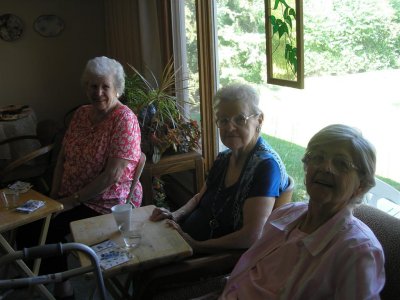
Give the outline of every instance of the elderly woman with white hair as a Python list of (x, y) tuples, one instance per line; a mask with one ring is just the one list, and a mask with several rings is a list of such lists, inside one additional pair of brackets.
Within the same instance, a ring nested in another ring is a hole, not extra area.
[[(109, 213), (112, 206), (120, 203), (124, 203), (130, 191), (130, 185), (141, 154), (140, 143), (141, 139), (138, 121), (131, 109), (121, 103), (118, 98), (124, 93), (125, 75), (122, 65), (115, 60), (103, 56), (89, 60), (82, 75), (82, 83), (91, 104), (82, 106), (75, 112), (65, 136), (63, 142), (56, 168), (50, 196), (57, 199), (64, 204), (64, 212), (75, 207), (86, 208), (99, 214)], [(142, 197), (142, 189), (139, 182), (135, 188), (134, 196), (131, 200), (133, 205), (140, 206)]]
[[(46, 243), (55, 243), (64, 241), (64, 237), (70, 232), (69, 223), (75, 220), (91, 217), (111, 212), (111, 207), (117, 204), (124, 203), (130, 192), (130, 188), (133, 176), (141, 155), (140, 140), (141, 142), (140, 128), (136, 117), (131, 109), (121, 103), (118, 98), (123, 94), (125, 85), (125, 75), (122, 65), (115, 60), (104, 56), (94, 58), (88, 61), (82, 75), (82, 84), (91, 103), (78, 108), (74, 114), (64, 138), (62, 144), (54, 174), (50, 196), (63, 204), (65, 209), (52, 220), (49, 230)], [(67, 260), (62, 258), (43, 259), (41, 271), (48, 273), (60, 271), (67, 269)], [(70, 285), (67, 281), (55, 286), (55, 295), (61, 298), (65, 296), (71, 296), (73, 292)], [(130, 201), (136, 207), (140, 206), (142, 198), (142, 188), (139, 182), (135, 187)], [(28, 235), (33, 236), (31, 226), (26, 230), (20, 230), (18, 236), (19, 246), (28, 246)]]
[(222, 249), (247, 249), (259, 238), (263, 227), (273, 208), (276, 198), (288, 187), (288, 176), (280, 157), (260, 135), (260, 131), (264, 118), (262, 111), (258, 108), (259, 98), (257, 93), (251, 86), (243, 84), (234, 84), (221, 88), (214, 97), (214, 108), (217, 126), (219, 130), (221, 141), (228, 149), (220, 153), (216, 159), (209, 173), (206, 183), (200, 191), (182, 207), (172, 213), (165, 208), (155, 208), (150, 219), (154, 221), (158, 221), (167, 218), (170, 225), (176, 228), (197, 253), (202, 252), (215, 252)]
[(354, 206), (361, 202), (362, 197), (375, 183), (374, 179), (376, 159), (374, 147), (366, 140), (358, 130), (345, 125), (330, 125), (315, 134), (309, 142), (303, 159), (305, 174), (305, 183), (309, 198), (308, 203), (298, 202), (284, 205), (273, 212), (265, 225), (262, 237), (242, 256), (231, 274), (223, 292), (219, 299), (291, 299), (378, 299), (385, 282), (384, 257), (382, 247), (372, 231), (352, 214)]

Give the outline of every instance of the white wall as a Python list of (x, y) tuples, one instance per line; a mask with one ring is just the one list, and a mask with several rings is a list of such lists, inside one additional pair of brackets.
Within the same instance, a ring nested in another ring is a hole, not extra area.
[[(61, 121), (65, 113), (71, 108), (86, 101), (86, 97), (80, 85), (80, 76), (86, 62), (90, 58), (105, 54), (104, 11), (103, 1), (96, 0), (0, 0), (0, 14), (11, 13), (21, 18), (25, 25), (25, 29), (21, 38), (13, 42), (7, 42), (0, 39), (0, 106), (11, 104), (28, 104), (33, 107), (39, 120), (50, 118)], [(33, 24), (36, 18), (44, 14), (53, 14), (62, 18), (65, 23), (65, 30), (57, 37), (46, 38), (39, 35), (33, 28)]]

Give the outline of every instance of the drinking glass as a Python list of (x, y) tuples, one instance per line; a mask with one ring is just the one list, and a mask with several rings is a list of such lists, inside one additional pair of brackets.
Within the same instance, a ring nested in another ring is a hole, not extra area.
[(122, 224), (118, 227), (121, 234), (123, 238), (125, 245), (124, 249), (128, 249), (136, 247), (139, 245), (141, 240), (142, 234), (143, 223), (141, 222), (134, 221), (130, 223), (130, 227), (128, 224), (124, 223)]
[(19, 193), (16, 191), (10, 192), (8, 193), (3, 191), (2, 194), (2, 206), (6, 208), (7, 209), (13, 209), (17, 207), (18, 205), (19, 197)]

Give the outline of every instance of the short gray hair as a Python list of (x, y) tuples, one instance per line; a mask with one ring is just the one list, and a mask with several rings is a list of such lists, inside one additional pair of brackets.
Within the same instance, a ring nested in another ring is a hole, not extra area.
[[(333, 124), (322, 129), (312, 137), (307, 146), (306, 152), (311, 151), (320, 145), (331, 144), (337, 142), (348, 142), (350, 146), (353, 155), (354, 163), (358, 168), (358, 172), (363, 189), (364, 195), (371, 187), (375, 186), (376, 155), (375, 148), (368, 140), (364, 138), (360, 130), (356, 129), (356, 128), (341, 124)], [(355, 205), (362, 200), (360, 199), (354, 199)]]
[(83, 72), (81, 80), (82, 84), (85, 88), (91, 76), (107, 76), (111, 75), (113, 80), (113, 84), (115, 89), (119, 95), (123, 94), (125, 87), (125, 73), (123, 68), (121, 64), (117, 61), (113, 59), (103, 56), (99, 57), (96, 57), (88, 61)]
[(238, 83), (234, 83), (221, 88), (217, 92), (214, 97), (213, 103), (214, 101), (213, 107), (216, 112), (220, 103), (223, 102), (234, 102), (238, 101), (247, 105), (253, 113), (257, 113), (257, 114), (261, 113), (259, 106), (259, 95), (257, 91), (251, 86), (246, 84)]

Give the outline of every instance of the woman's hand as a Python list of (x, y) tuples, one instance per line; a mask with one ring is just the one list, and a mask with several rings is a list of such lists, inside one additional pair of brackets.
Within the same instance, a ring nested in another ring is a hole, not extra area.
[(199, 245), (200, 242), (196, 240), (194, 240), (191, 236), (184, 232), (183, 231), (179, 224), (172, 220), (167, 220), (166, 223), (169, 226), (178, 231), (178, 232), (191, 247), (193, 250), (194, 252), (195, 250), (200, 248)]
[(171, 212), (167, 209), (162, 207), (156, 207), (153, 211), (149, 219), (154, 222), (159, 221), (165, 219), (173, 219), (173, 216)]

